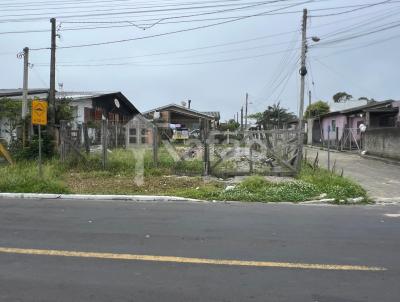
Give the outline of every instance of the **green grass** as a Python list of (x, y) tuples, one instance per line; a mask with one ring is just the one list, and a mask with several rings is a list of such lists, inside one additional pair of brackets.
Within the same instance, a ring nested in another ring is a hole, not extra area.
[[(148, 149), (140, 149), (135, 151), (119, 149), (107, 154), (107, 162), (105, 171), (107, 171), (108, 175), (134, 175), (137, 161), (143, 158), (144, 170), (144, 176), (156, 176), (176, 174), (185, 175), (202, 175), (202, 161), (194, 159), (193, 160), (175, 161), (165, 148), (160, 148), (158, 156), (158, 163), (156, 166), (153, 161), (152, 151)], [(100, 154), (90, 154), (83, 159), (77, 160), (71, 160), (63, 165), (65, 171), (84, 172), (92, 172), (95, 174), (99, 171), (103, 171), (101, 156)]]
[(351, 198), (363, 197), (365, 201), (368, 201), (368, 197), (365, 189), (355, 182), (345, 177), (341, 177), (338, 175), (330, 173), (328, 170), (322, 169), (317, 169), (314, 171), (311, 167), (307, 165), (303, 165), (303, 168), (298, 178), (301, 180), (314, 185), (320, 194), (324, 193), (327, 194), (327, 198), (333, 199), (337, 202)]
[(365, 203), (369, 201), (365, 190), (359, 185), (349, 179), (334, 175), (323, 169), (314, 170), (305, 166), (297, 179), (288, 182), (276, 183), (268, 182), (264, 177), (258, 176), (252, 176), (247, 178), (233, 189), (227, 191), (215, 186), (205, 186), (198, 189), (187, 189), (176, 192), (176, 195), (183, 197), (210, 200), (239, 201), (262, 202), (281, 202), (285, 201), (294, 202), (298, 202), (317, 199), (322, 194), (326, 194), (326, 198), (334, 199), (334, 203), (347, 203), (347, 199), (352, 198), (362, 197)]
[[(165, 149), (160, 149), (158, 166), (154, 165), (152, 155), (150, 150), (129, 151), (125, 150), (116, 150), (108, 154), (108, 158), (106, 170), (102, 169), (101, 158), (99, 154), (91, 154), (84, 160), (71, 160), (62, 164), (57, 160), (47, 161), (44, 165), (42, 179), (39, 179), (37, 165), (33, 162), (20, 162), (13, 166), (0, 166), (0, 192), (60, 193), (115, 194), (141, 194), (170, 195), (207, 200), (218, 200), (260, 202), (298, 202), (316, 199), (322, 194), (338, 203), (345, 203), (348, 198), (363, 197), (366, 202), (368, 198), (366, 192), (361, 186), (350, 180), (331, 173), (323, 169), (314, 170), (305, 163), (301, 172), (294, 181), (277, 183), (269, 182), (262, 176), (251, 176), (231, 190), (225, 190), (225, 184), (220, 182), (205, 182), (200, 177), (180, 178), (168, 175), (192, 175), (200, 176), (202, 172), (202, 161), (197, 159), (175, 162)], [(134, 182), (135, 168), (138, 159), (142, 153), (144, 161), (144, 185), (139, 186)]]
[(24, 162), (11, 166), (6, 166), (0, 167), (0, 173), (2, 177), (0, 179), (0, 192), (8, 192), (41, 193), (70, 193), (66, 185), (62, 180), (62, 176), (53, 162), (49, 162), (43, 165), (43, 177), (39, 178), (38, 167), (36, 163), (31, 163)]

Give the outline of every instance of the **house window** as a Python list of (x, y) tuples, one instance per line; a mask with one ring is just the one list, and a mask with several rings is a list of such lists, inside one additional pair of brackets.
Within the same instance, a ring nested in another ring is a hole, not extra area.
[(146, 144), (147, 142), (147, 133), (146, 129), (142, 128), (141, 131), (141, 142), (142, 144)]
[(135, 128), (129, 128), (129, 144), (137, 144), (138, 142), (137, 133), (137, 129)]
[(332, 132), (336, 132), (336, 120), (332, 120), (331, 123), (331, 130)]

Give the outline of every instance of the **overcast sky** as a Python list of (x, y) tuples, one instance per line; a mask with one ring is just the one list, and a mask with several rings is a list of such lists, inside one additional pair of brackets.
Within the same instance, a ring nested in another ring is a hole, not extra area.
[[(399, 98), (400, 38), (400, 1), (386, 1), (382, 4), (368, 7), (359, 6), (385, 1), (373, 0), (356, 1), (334, 0), (318, 0), (309, 2), (298, 0), (275, 1), (247, 0), (210, 1), (206, 0), (154, 0), (150, 1), (116, 0), (57, 0), (1, 0), (0, 35), (0, 88), (22, 88), (22, 60), (17, 59), (16, 54), (26, 46), (33, 48), (50, 47), (50, 32), (3, 34), (12, 31), (50, 30), (49, 18), (55, 16), (60, 26), (57, 55), (57, 83), (63, 83), (65, 91), (122, 91), (140, 111), (171, 103), (178, 103), (192, 99), (192, 108), (203, 111), (220, 111), (223, 119), (231, 119), (244, 103), (246, 91), (249, 93), (249, 112), (261, 111), (278, 101), (297, 114), (299, 95), (299, 67), (302, 9), (309, 8), (308, 37), (317, 36), (321, 38), (320, 43), (309, 42), (308, 65), (312, 67), (307, 79), (306, 91), (311, 90), (313, 102), (319, 99), (330, 101), (333, 94), (339, 91), (345, 91), (357, 98), (363, 96), (372, 97), (378, 100)], [(30, 71), (30, 88), (48, 87), (50, 50), (31, 50), (30, 61), (34, 66)], [(71, 48), (61, 47), (135, 38), (188, 29), (257, 14), (253, 17), (210, 27), (157, 37), (98, 46)], [(68, 31), (73, 27), (119, 27)], [(70, 21), (111, 22), (130, 21), (121, 23), (66, 23)], [(259, 15), (277, 9), (285, 14), (271, 15)], [(141, 27), (155, 25), (145, 30), (136, 26)], [(182, 18), (183, 14), (191, 17)], [(294, 7), (282, 9), (290, 5)]]

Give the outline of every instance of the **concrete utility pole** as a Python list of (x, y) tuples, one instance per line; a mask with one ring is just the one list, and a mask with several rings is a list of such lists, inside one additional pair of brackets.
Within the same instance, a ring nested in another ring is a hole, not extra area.
[(312, 102), (311, 101), (312, 97), (311, 90), (309, 90), (309, 104), (308, 105), (310, 106)]
[(23, 50), (24, 63), (23, 65), (24, 69), (23, 76), (23, 85), (22, 106), (22, 110), (21, 114), (22, 122), (22, 137), (23, 145), (25, 148), (26, 138), (26, 118), (28, 110), (28, 86), (29, 54), (29, 49), (30, 48), (26, 47)]
[(50, 121), (53, 127), (55, 126), (56, 104), (55, 90), (55, 86), (56, 78), (55, 80), (56, 54), (56, 20), (57, 19), (54, 18), (50, 19), (51, 25), (51, 52), (50, 73), (50, 81), (49, 100), (49, 104), (51, 107), (51, 119)]
[(246, 97), (245, 108), (245, 129), (247, 129), (248, 123), (248, 93), (246, 93)]
[(308, 13), (307, 9), (303, 9), (302, 33), (302, 39), (301, 60), (301, 64), (300, 73), (301, 77), (300, 96), (299, 116), (298, 129), (298, 154), (296, 162), (297, 167), (297, 172), (300, 172), (302, 162), (303, 148), (303, 122), (304, 104), (305, 82), (305, 77), (307, 73), (306, 63), (307, 41), (306, 37), (307, 29), (307, 13)]
[(236, 115), (236, 121), (238, 125), (239, 123), (239, 112), (237, 112)]

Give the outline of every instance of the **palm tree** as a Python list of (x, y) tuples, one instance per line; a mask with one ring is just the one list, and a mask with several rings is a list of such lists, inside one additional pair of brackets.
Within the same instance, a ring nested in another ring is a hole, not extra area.
[(288, 111), (288, 109), (286, 108), (281, 107), (280, 102), (278, 102), (269, 107), (268, 105), (267, 109), (263, 113), (263, 117), (261, 121), (260, 121), (263, 126), (264, 129), (282, 128), (284, 124), (292, 120), (297, 119), (296, 115)]

